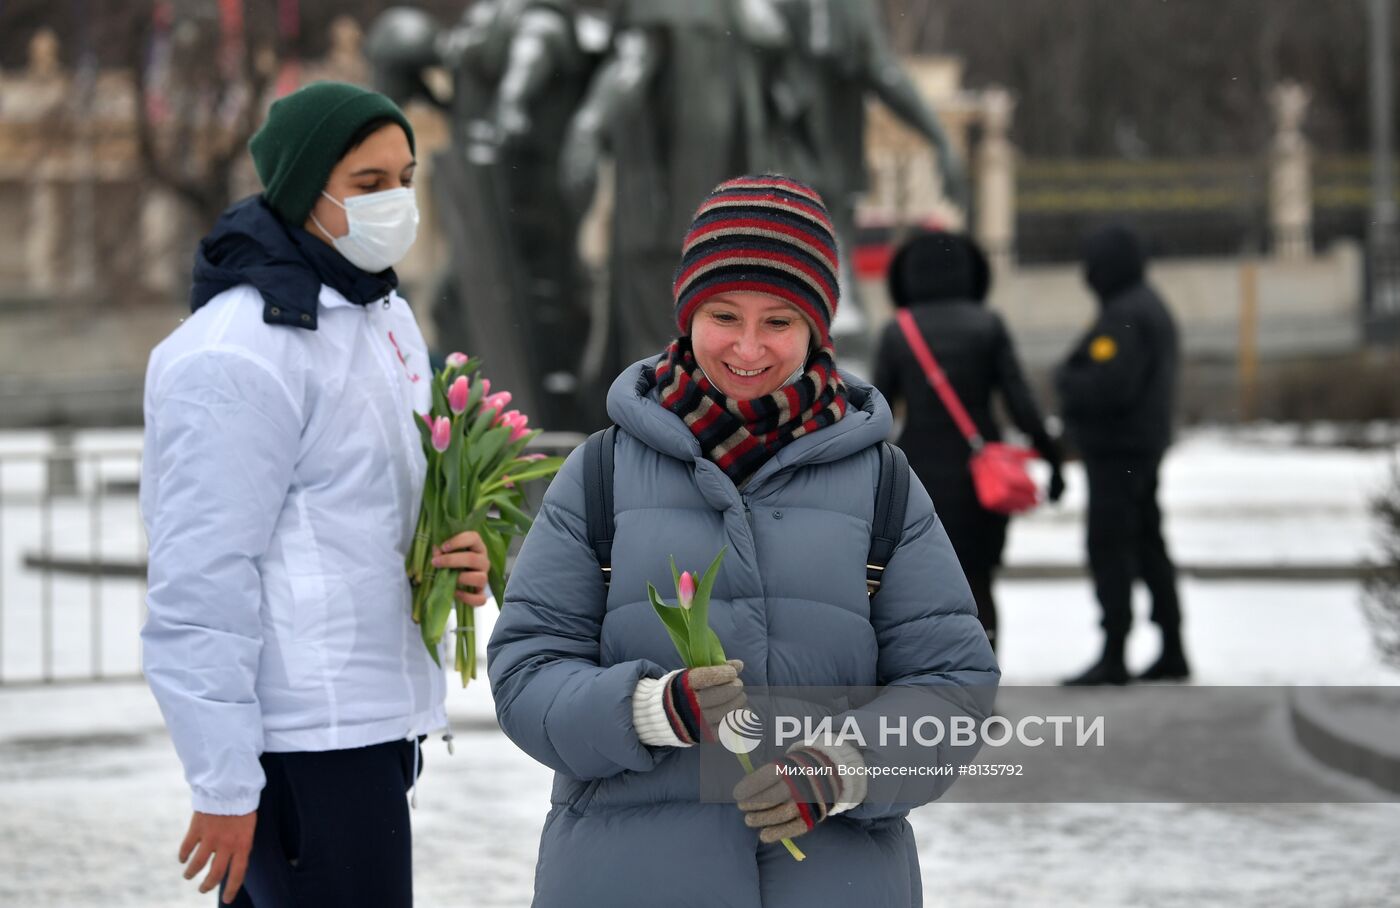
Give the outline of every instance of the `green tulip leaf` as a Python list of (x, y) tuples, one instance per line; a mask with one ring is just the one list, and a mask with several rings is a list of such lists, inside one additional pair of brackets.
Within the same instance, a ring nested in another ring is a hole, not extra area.
[(705, 629), (708, 640), (709, 658), (709, 664), (714, 665), (720, 665), (726, 662), (726, 656), (722, 645), (716, 633), (708, 627)]
[(722, 548), (701, 579), (692, 602), (690, 621), (693, 628), (701, 629), (700, 638), (692, 642), (692, 655), (706, 660), (703, 665), (716, 665), (724, 662), (722, 658), (713, 662), (714, 648), (710, 644), (709, 637), (714, 635), (709, 629), (708, 612), (711, 592), (726, 550)]
[(438, 653), (438, 645), (445, 631), (448, 618), (452, 612), (455, 601), (454, 594), (457, 571), (437, 571), (424, 605), (421, 628), (422, 637), (435, 663), (441, 665)]
[(516, 527), (521, 534), (528, 533), (532, 523), (531, 518), (518, 508), (504, 500), (498, 500), (496, 504), (502, 517), (509, 521)]
[(691, 658), (690, 649), (689, 630), (681, 609), (667, 605), (661, 599), (654, 586), (649, 582), (647, 586), (650, 603), (661, 620), (677, 651), (683, 664), (687, 667), (696, 667)]
[(498, 609), (503, 607), (506, 584), (506, 580), (503, 569), (498, 569), (493, 565), (488, 572), (488, 582), (493, 598), (497, 605)]

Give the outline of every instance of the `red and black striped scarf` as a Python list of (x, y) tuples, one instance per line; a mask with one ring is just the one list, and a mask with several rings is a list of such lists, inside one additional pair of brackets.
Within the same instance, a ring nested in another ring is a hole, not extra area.
[(754, 400), (730, 400), (714, 385), (697, 365), (689, 336), (676, 339), (661, 356), (655, 371), (662, 406), (681, 417), (699, 442), (704, 455), (718, 465), (739, 487), (788, 442), (839, 421), (848, 407), (847, 390), (836, 369), (832, 346), (821, 347), (809, 358), (805, 373), (795, 382)]

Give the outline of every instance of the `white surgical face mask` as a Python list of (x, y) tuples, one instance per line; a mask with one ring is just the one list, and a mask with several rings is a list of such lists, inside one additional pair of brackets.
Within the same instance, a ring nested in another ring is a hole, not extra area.
[(364, 195), (348, 197), (343, 203), (323, 191), (323, 195), (346, 212), (348, 231), (343, 237), (332, 237), (313, 215), (312, 220), (330, 238), (335, 249), (359, 269), (375, 274), (394, 266), (402, 260), (415, 240), (419, 221), (415, 194), (411, 188), (399, 188)]

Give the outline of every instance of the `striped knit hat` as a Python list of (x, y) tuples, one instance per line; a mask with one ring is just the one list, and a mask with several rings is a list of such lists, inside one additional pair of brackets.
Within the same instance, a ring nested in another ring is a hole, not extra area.
[(742, 290), (763, 293), (794, 304), (817, 332), (820, 347), (830, 344), (829, 329), (838, 304), (838, 249), (831, 220), (819, 193), (802, 183), (780, 175), (768, 174), (733, 179), (720, 184), (700, 205), (685, 240), (673, 287), (677, 323), (682, 335), (687, 335), (695, 312), (709, 297)]

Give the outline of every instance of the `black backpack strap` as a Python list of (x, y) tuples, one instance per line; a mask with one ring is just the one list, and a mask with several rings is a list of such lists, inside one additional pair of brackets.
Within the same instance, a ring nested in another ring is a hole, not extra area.
[(885, 441), (881, 446), (879, 479), (869, 553), (867, 559), (867, 593), (871, 598), (879, 591), (883, 572), (901, 539), (910, 483), (908, 462), (903, 450)]
[(585, 443), (584, 456), (584, 479), (585, 503), (588, 537), (602, 572), (605, 586), (610, 584), (611, 572), (611, 554), (615, 528), (613, 506), (614, 450), (617, 427), (613, 425), (590, 435)]

